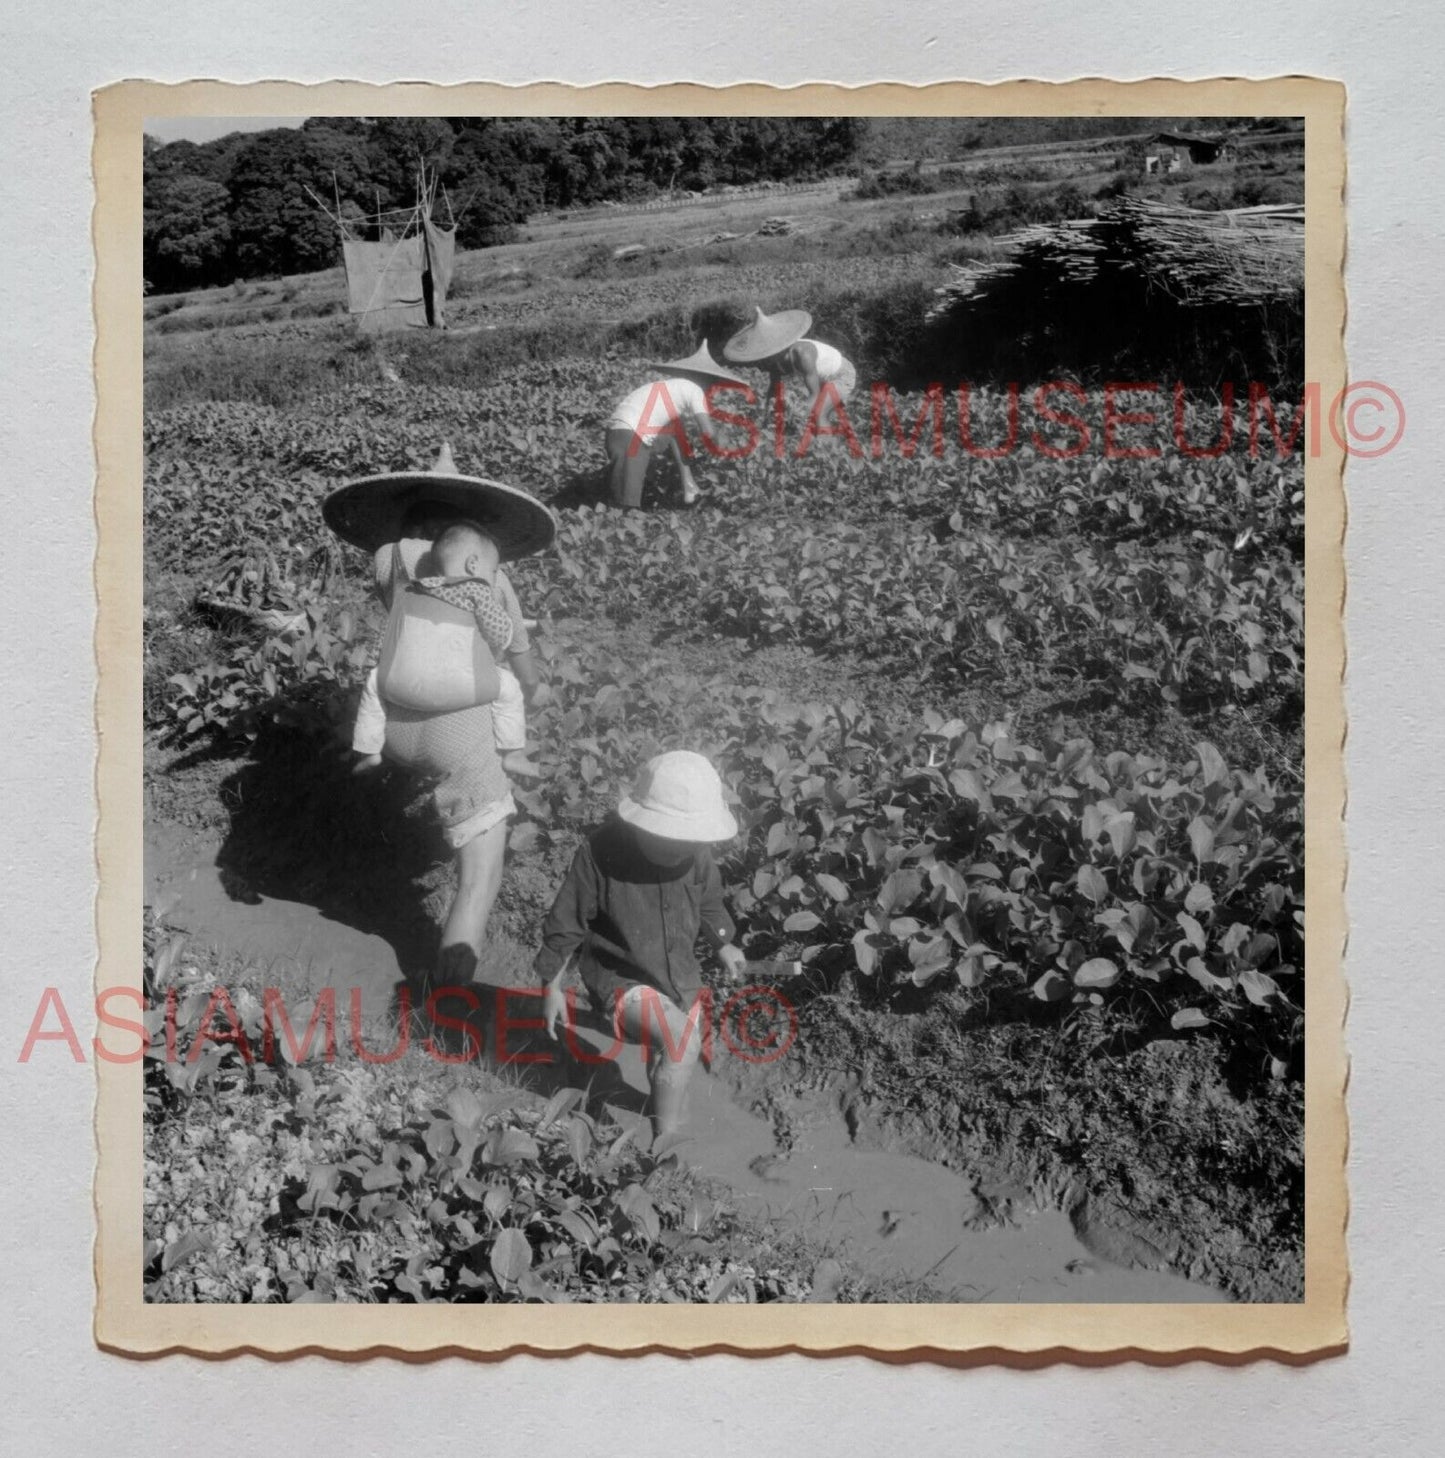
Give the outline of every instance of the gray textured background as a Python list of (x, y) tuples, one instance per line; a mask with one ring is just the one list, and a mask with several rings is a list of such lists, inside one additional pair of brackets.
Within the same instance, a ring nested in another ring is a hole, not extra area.
[[(1146, 13), (1047, 0), (1023, 7), (928, 2), (876, 13), (862, 4), (617, 3), (562, 24), (557, 8), (438, 0), (423, 9), (365, 0), (311, 10), (290, 0), (59, 5), (13, 0), (1, 25), (4, 219), (0, 289), (5, 595), (4, 897), (0, 897), (0, 1200), (0, 1446), (9, 1452), (238, 1453), (266, 1442), (355, 1455), (465, 1444), (469, 1452), (589, 1452), (735, 1451), (1389, 1454), (1418, 1450), (1441, 1424), (1440, 1030), (1445, 1003), (1435, 935), (1441, 914), (1440, 799), (1441, 478), (1432, 441), (1442, 389), (1440, 19), (1427, 4), (1278, 3), (1267, 7), (1156, 3)], [(1411, 412), (1405, 442), (1387, 459), (1360, 463), (1349, 479), (1350, 796), (1353, 1352), (1311, 1368), (963, 1371), (807, 1359), (467, 1364), (130, 1363), (96, 1353), (90, 1338), (91, 1077), (46, 1044), (26, 1067), (15, 1059), (43, 986), (59, 986), (72, 1010), (87, 1005), (93, 955), (91, 837), (90, 88), (119, 78), (621, 80), (908, 81), (1319, 73), (1349, 84), (1349, 359), (1353, 376), (1390, 382)]]

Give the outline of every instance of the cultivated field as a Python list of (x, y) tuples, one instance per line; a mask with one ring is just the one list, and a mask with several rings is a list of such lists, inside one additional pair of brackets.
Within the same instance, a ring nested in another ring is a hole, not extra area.
[[(548, 687), (531, 723), (547, 778), (519, 798), (487, 983), (526, 986), (540, 920), (577, 840), (655, 749), (685, 745), (711, 754), (737, 798), (744, 831), (722, 862), (727, 893), (750, 958), (800, 958), (785, 1057), (715, 1059), (696, 1146), (682, 1171), (659, 1165), (621, 1085), (571, 1091), (544, 1066), (443, 1065), (412, 1050), (392, 1062), (248, 1063), (231, 1043), (182, 1068), (156, 1057), (148, 1085), (147, 1237), (154, 1299), (1173, 1299), (1185, 1286), (1129, 1287), (1130, 1268), (1248, 1301), (1300, 1299), (1303, 1245), (1302, 461), (1237, 433), (1218, 455), (1219, 401), (1190, 397), (1178, 446), (1166, 399), (1154, 458), (1105, 455), (1102, 392), (1081, 389), (1068, 408), (1093, 426), (1087, 449), (997, 384), (970, 391), (967, 450), (950, 393), (941, 454), (884, 437), (874, 458), (866, 388), (854, 403), (863, 456), (828, 438), (798, 453), (805, 422), (733, 461), (698, 460), (702, 504), (683, 513), (659, 479), (655, 511), (624, 517), (593, 506), (606, 411), (658, 359), (724, 333), (752, 305), (802, 304), (875, 375), (904, 357), (949, 255), (997, 245), (940, 230), (947, 194), (853, 203), (824, 192), (627, 217), (597, 214), (534, 224), (531, 239), (461, 258), (449, 336), (371, 341), (331, 312), (344, 293), (339, 271), (148, 304), (145, 615), (150, 988), (175, 990), (183, 1042), (227, 988), (238, 1020), (259, 1041), (265, 987), (283, 984), (298, 1028), (319, 990), (365, 984), (368, 1047), (394, 1044), (384, 974), (357, 971), (363, 938), (380, 938), (405, 974), (425, 965), (450, 872), (414, 784), (357, 785), (338, 753), (379, 626), (364, 561), (322, 527), (319, 501), (344, 478), (428, 463), (448, 439), (462, 468), (528, 486), (560, 509), (559, 548), (515, 574), (525, 608), (539, 616)], [(803, 1155), (854, 1185), (867, 1221), (828, 1215), (788, 1172)], [(321, 939), (303, 966), (266, 932), (300, 907)], [(957, 1187), (951, 1241), (899, 1218), (899, 1198), (934, 1210)], [(212, 866), (225, 898), (162, 890)], [(1060, 1221), (1046, 1258), (1006, 1239)], [(925, 399), (900, 388), (893, 397), (905, 435)], [(757, 236), (761, 220), (788, 214), (788, 236)]]

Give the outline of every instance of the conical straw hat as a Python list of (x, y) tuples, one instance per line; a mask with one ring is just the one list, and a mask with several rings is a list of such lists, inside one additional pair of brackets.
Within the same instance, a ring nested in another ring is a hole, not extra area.
[(550, 510), (527, 491), (493, 480), (458, 473), (449, 443), (443, 443), (433, 469), (383, 474), (349, 482), (326, 497), (322, 509), (326, 524), (341, 538), (369, 551), (400, 538), (403, 523), (410, 509), (421, 503), (434, 503), (444, 512), (455, 512), (457, 519), (474, 522), (496, 542), (502, 560), (512, 560), (548, 548), (556, 536), (556, 522)]
[(723, 353), (728, 360), (740, 363), (756, 362), (773, 357), (803, 338), (812, 324), (812, 315), (802, 310), (785, 310), (769, 315), (756, 307), (754, 320), (731, 337), (724, 346)]
[(709, 376), (742, 384), (748, 383), (743, 377), (719, 363), (712, 356), (705, 341), (689, 357), (660, 362), (659, 369), (682, 371)]

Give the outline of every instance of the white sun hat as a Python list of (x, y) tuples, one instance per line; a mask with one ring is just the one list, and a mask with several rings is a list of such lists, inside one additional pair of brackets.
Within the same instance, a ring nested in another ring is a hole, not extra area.
[(623, 821), (663, 839), (709, 843), (731, 839), (738, 832), (737, 822), (725, 803), (721, 779), (706, 757), (691, 751), (669, 751), (654, 758), (641, 770), (631, 793), (622, 797), (617, 811)]

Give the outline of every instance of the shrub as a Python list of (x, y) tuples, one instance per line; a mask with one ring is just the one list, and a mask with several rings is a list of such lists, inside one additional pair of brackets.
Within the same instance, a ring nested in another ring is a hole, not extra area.
[(865, 176), (850, 196), (855, 200), (872, 200), (901, 195), (927, 195), (939, 190), (938, 185), (934, 180), (915, 169), (898, 171), (880, 171)]

